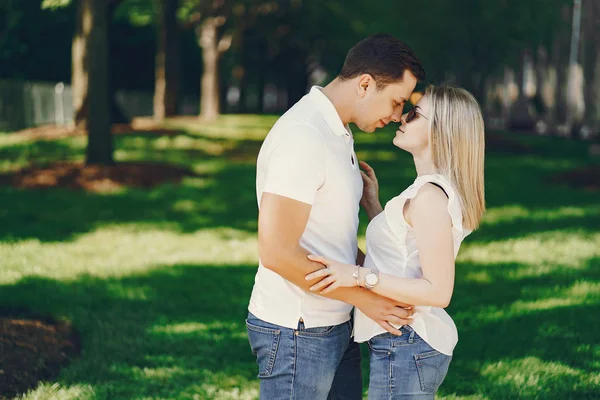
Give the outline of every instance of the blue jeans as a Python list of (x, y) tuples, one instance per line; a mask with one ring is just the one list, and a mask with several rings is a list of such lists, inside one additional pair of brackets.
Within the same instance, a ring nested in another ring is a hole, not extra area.
[(360, 400), (362, 396), (362, 383), (360, 363), (361, 357), (359, 345), (351, 339), (352, 321), (334, 326), (310, 328), (305, 328), (303, 322), (299, 321), (297, 329), (291, 329), (268, 323), (249, 313), (246, 323), (249, 341), (252, 351), (257, 357), (260, 385), (260, 400), (280, 400), (284, 399), (297, 400)]
[(369, 399), (377, 400), (408, 399), (434, 399), (436, 393), (447, 373), (452, 357), (443, 354), (434, 349), (429, 345), (409, 326), (402, 326), (401, 331), (403, 336), (397, 336), (387, 333), (376, 336), (368, 341), (370, 352), (370, 381), (368, 395)]

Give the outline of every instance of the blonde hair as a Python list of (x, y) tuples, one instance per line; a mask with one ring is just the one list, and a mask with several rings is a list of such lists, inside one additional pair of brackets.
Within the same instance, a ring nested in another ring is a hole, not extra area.
[(424, 95), (429, 101), (429, 117), (433, 161), (437, 172), (449, 179), (457, 191), (462, 201), (463, 224), (467, 229), (475, 230), (479, 225), (485, 209), (484, 186), (484, 154), (485, 150), (484, 123), (479, 104), (472, 94), (462, 88), (444, 86), (429, 86), (425, 91)]

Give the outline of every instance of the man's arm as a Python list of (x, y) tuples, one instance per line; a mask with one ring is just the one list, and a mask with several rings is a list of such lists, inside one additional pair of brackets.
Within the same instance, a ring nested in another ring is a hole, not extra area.
[[(258, 231), (259, 256), (263, 265), (307, 292), (315, 282), (309, 282), (304, 278), (310, 273), (323, 268), (321, 264), (309, 261), (306, 256), (310, 253), (299, 245), (300, 239), (306, 227), (312, 206), (306, 203), (266, 192), (262, 196), (260, 205)], [(355, 306), (389, 332), (396, 334), (401, 333), (390, 324), (404, 325), (410, 323), (409, 319), (414, 311), (404, 309), (404, 304), (377, 295), (362, 288), (341, 288), (324, 296), (345, 302)]]

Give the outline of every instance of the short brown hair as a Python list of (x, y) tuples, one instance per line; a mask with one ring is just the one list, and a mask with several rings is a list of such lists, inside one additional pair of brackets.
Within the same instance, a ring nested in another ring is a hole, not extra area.
[(378, 91), (393, 82), (402, 81), (404, 73), (407, 69), (416, 77), (418, 81), (423, 81), (426, 77), (425, 71), (413, 50), (406, 44), (389, 34), (374, 34), (360, 41), (350, 49), (347, 55), (341, 71), (338, 77), (342, 80), (348, 80), (364, 74), (370, 74), (376, 81)]

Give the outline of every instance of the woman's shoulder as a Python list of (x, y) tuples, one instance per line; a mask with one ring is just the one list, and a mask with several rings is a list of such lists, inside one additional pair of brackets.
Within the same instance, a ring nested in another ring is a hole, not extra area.
[(431, 174), (417, 177), (414, 182), (399, 195), (390, 201), (386, 206), (386, 211), (391, 214), (396, 215), (396, 220), (400, 214), (404, 217), (405, 211), (410, 212), (426, 213), (429, 216), (445, 218), (449, 215), (453, 225), (455, 228), (462, 229), (462, 216), (461, 203), (454, 188), (449, 179), (440, 174)]

